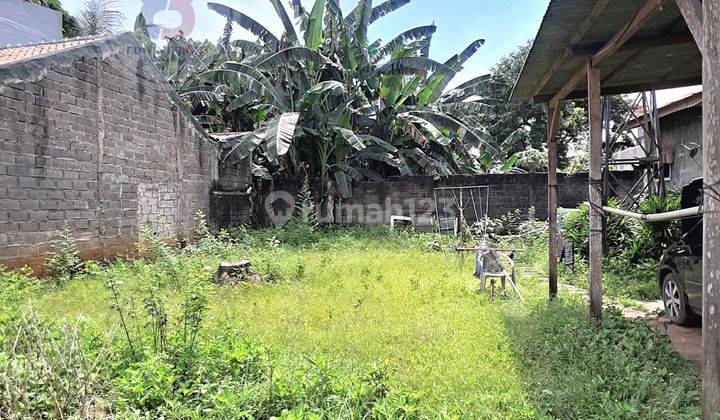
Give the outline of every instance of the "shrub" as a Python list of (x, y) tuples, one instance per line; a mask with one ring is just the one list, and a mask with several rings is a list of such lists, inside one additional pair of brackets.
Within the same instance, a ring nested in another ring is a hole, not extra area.
[(91, 417), (90, 413), (99, 414), (102, 410), (101, 395), (105, 389), (102, 382), (106, 365), (104, 363), (107, 348), (100, 340), (85, 332), (87, 326), (66, 323), (61, 325), (40, 321), (32, 311), (0, 322), (0, 407), (0, 418), (46, 418)]
[(47, 260), (47, 268), (51, 277), (57, 281), (66, 281), (83, 272), (84, 268), (84, 264), (80, 258), (78, 249), (67, 221), (66, 220), (60, 233), (60, 240), (57, 244), (53, 244)]

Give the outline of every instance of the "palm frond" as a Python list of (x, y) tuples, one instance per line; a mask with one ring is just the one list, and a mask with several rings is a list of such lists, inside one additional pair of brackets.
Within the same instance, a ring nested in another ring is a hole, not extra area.
[(77, 17), (80, 35), (85, 36), (107, 35), (121, 31), (125, 18), (124, 14), (118, 10), (121, 4), (116, 0), (86, 0)]

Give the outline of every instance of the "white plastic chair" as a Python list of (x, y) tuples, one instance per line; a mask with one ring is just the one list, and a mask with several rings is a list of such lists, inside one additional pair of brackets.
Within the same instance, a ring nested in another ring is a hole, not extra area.
[(487, 279), (490, 278), (490, 297), (492, 302), (494, 298), (495, 281), (499, 278), (501, 281), (501, 288), (506, 289), (506, 282), (508, 280), (515, 294), (521, 299), (522, 298), (516, 286), (515, 277), (515, 264), (511, 256), (501, 252), (488, 249), (478, 249), (476, 252), (476, 269), (474, 275), (480, 279), (480, 291), (485, 292), (487, 285)]

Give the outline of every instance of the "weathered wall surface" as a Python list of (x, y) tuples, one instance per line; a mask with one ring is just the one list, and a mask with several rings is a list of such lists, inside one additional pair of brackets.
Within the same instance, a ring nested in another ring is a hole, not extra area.
[(134, 248), (140, 225), (144, 224), (166, 237), (187, 237), (195, 226), (195, 211), (210, 212), (211, 188), (218, 177), (217, 147), (178, 105), (157, 76), (157, 70), (140, 54), (130, 51), (103, 58), (79, 59), (69, 64), (50, 66), (42, 77), (26, 82), (0, 86), (0, 227), (0, 262), (12, 269), (27, 264), (35, 268), (41, 266), (51, 243), (57, 239), (63, 223), (67, 221), (85, 258), (103, 258)]
[[(434, 222), (437, 207), (442, 208), (442, 203), (446, 203), (448, 211), (457, 208), (453, 204), (459, 197), (459, 193), (454, 194), (451, 190), (437, 192), (437, 203), (435, 199), (435, 188), (469, 186), (487, 186), (489, 206), (487, 212), (490, 217), (499, 217), (517, 209), (526, 212), (533, 206), (538, 219), (547, 219), (547, 175), (540, 173), (501, 175), (455, 176), (435, 180), (428, 176), (396, 177), (380, 183), (364, 183), (354, 186), (352, 197), (343, 201), (342, 207), (336, 210), (334, 217), (336, 223), (368, 225), (388, 225), (391, 215), (411, 216), (417, 226), (430, 226)], [(267, 225), (284, 221), (294, 205), (293, 198), (297, 191), (297, 181), (276, 180), (272, 185), (266, 185), (261, 195), (264, 199), (258, 205), (261, 220)], [(588, 199), (588, 174), (565, 175), (559, 174), (558, 179), (558, 192), (559, 206), (573, 208)], [(616, 173), (618, 180), (623, 183), (619, 190), (632, 184), (634, 173)], [(478, 206), (478, 214), (482, 213), (481, 203), (486, 199), (482, 197), (472, 197)], [(473, 210), (469, 210), (466, 218), (470, 221)]]
[(695, 179), (701, 178), (703, 173), (702, 164), (702, 151), (698, 151), (695, 157), (691, 157), (691, 150), (702, 145), (703, 140), (702, 113), (702, 107), (692, 107), (665, 117), (661, 119), (660, 125), (663, 147), (663, 152), (673, 152), (673, 161), (669, 186), (678, 191)]

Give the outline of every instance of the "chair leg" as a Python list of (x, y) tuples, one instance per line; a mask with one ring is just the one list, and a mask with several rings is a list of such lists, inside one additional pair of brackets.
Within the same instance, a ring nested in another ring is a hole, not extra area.
[(503, 276), (501, 278), (501, 286), (504, 291), (506, 288), (506, 278), (507, 277)]
[(494, 302), (495, 283), (495, 278), (491, 278), (490, 283), (490, 301), (493, 302)]
[(486, 277), (485, 275), (481, 275), (480, 280), (481, 284), (480, 285), (480, 290), (483, 294), (485, 292), (486, 288)]

